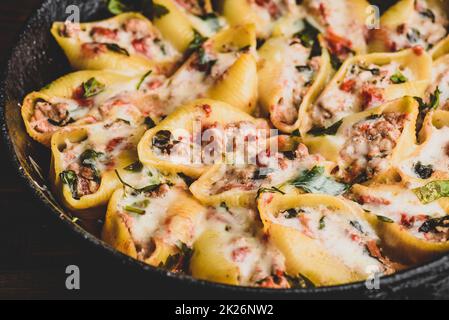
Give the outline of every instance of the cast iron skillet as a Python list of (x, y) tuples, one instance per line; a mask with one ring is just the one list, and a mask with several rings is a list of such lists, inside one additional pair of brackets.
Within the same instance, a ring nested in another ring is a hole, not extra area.
[[(21, 118), (19, 105), (27, 93), (40, 88), (59, 77), (70, 72), (70, 68), (65, 57), (51, 36), (49, 31), (53, 21), (64, 21), (67, 17), (66, 8), (70, 5), (79, 6), (82, 20), (86, 21), (108, 17), (103, 0), (46, 0), (27, 22), (17, 41), (5, 66), (3, 77), (0, 87), (0, 118), (1, 128), (7, 149), (7, 153), (34, 197), (48, 208), (48, 213), (57, 216), (61, 223), (96, 247), (114, 257), (119, 262), (129, 265), (131, 269), (140, 268), (142, 274), (169, 280), (177, 279), (179, 286), (194, 288), (213, 293), (207, 297), (214, 298), (213, 292), (226, 292), (230, 297), (289, 298), (328, 298), (332, 297), (343, 298), (349, 297), (366, 298), (397, 298), (425, 296), (430, 297), (447, 297), (449, 292), (449, 255), (427, 264), (381, 279), (380, 290), (368, 290), (364, 283), (360, 283), (342, 286), (312, 289), (278, 290), (261, 289), (226, 286), (193, 279), (187, 276), (175, 275), (146, 265), (121, 254), (102, 242), (93, 234), (72, 221), (70, 216), (53, 197), (48, 187), (47, 176), (49, 161), (49, 152), (35, 142), (27, 135)], [(378, 0), (382, 7), (393, 1)]]

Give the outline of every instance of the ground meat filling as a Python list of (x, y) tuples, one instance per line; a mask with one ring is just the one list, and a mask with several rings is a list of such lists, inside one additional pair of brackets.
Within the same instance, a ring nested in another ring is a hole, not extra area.
[(79, 24), (69, 22), (63, 25), (59, 31), (60, 35), (64, 37), (78, 39), (82, 42), (82, 51), (84, 56), (91, 58), (110, 51), (125, 55), (134, 54), (139, 54), (151, 59), (162, 59), (167, 57), (171, 57), (177, 54), (175, 50), (169, 44), (164, 41), (159, 33), (156, 29), (152, 29), (145, 21), (135, 18), (131, 18), (121, 25), (103, 24), (96, 25), (88, 30), (82, 30)]
[(376, 107), (385, 102), (384, 91), (388, 86), (413, 81), (414, 77), (410, 70), (399, 65), (398, 63), (393, 62), (382, 66), (374, 64), (361, 63), (353, 65), (348, 71), (344, 79), (336, 86), (331, 89), (326, 91), (314, 106), (312, 114), (313, 123), (315, 127), (328, 127), (342, 118), (353, 112), (358, 112)]
[(73, 163), (67, 168), (76, 174), (76, 180), (75, 185), (73, 190), (74, 198), (78, 199), (84, 196), (96, 193), (100, 187), (100, 179), (96, 170), (94, 167), (83, 166), (82, 164), (77, 163)]
[(31, 118), (30, 121), (31, 124), (36, 131), (40, 133), (46, 133), (56, 131), (60, 127), (64, 126), (71, 121), (68, 109), (68, 105), (64, 103), (60, 103), (52, 104), (48, 102), (44, 101), (37, 101), (34, 107), (34, 113)]
[(427, 50), (432, 48), (435, 44), (444, 38), (447, 34), (447, 27), (449, 26), (449, 22), (440, 10), (433, 10), (427, 5), (426, 1), (418, 0), (415, 3), (415, 9), (409, 21), (398, 26), (390, 36), (388, 45), (392, 51), (399, 51), (399, 50), (416, 46), (420, 46)]
[(360, 182), (364, 182), (374, 177), (374, 175), (387, 169), (388, 165), (388, 158), (392, 153), (397, 144), (398, 140), (402, 134), (407, 118), (407, 114), (397, 113), (394, 112), (372, 117), (361, 121), (354, 125), (350, 131), (347, 140), (340, 153), (341, 157), (345, 163), (345, 168), (342, 173), (344, 181), (348, 183)]

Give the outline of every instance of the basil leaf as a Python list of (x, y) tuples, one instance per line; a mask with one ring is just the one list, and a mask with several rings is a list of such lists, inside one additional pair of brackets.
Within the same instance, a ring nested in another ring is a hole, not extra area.
[(326, 226), (325, 220), (326, 216), (324, 216), (320, 219), (319, 224), (319, 230), (324, 230)]
[(300, 31), (293, 36), (297, 38), (301, 41), (302, 45), (307, 48), (312, 48), (317, 41), (318, 36), (320, 32), (306, 20), (304, 20), (304, 26), (303, 30)]
[(124, 168), (124, 170), (137, 173), (142, 171), (143, 169), (143, 164), (139, 161), (134, 162), (136, 163), (131, 164), (128, 166)]
[(82, 84), (83, 90), (84, 92), (83, 97), (85, 98), (89, 98), (95, 96), (104, 91), (104, 90), (106, 86), (102, 83), (96, 80), (96, 78), (90, 78), (90, 79)]
[(398, 72), (391, 76), (390, 79), (394, 84), (399, 84), (406, 83), (408, 80), (402, 73), (398, 71)]
[(417, 175), (422, 179), (429, 179), (433, 174), (435, 172), (432, 165), (423, 165), (421, 161), (420, 161), (414, 165), (414, 170)]
[(387, 217), (378, 215), (377, 218), (380, 221), (386, 223), (393, 223), (395, 222), (391, 219)]
[(424, 233), (435, 232), (438, 227), (447, 228), (449, 228), (449, 216), (444, 216), (446, 217), (431, 219), (427, 220), (419, 229), (420, 232)]
[(203, 37), (198, 31), (194, 30), (194, 37), (187, 48), (185, 54), (186, 57), (190, 56), (190, 55), (198, 50), (207, 39), (208, 38)]
[(425, 9), (425, 10), (418, 13), (424, 17), (429, 18), (432, 22), (433, 23), (437, 22), (436, 21), (436, 17), (434, 13), (431, 9)]
[(104, 154), (100, 152), (96, 152), (95, 150), (89, 149), (83, 152), (80, 157), (80, 161), (83, 166), (91, 167), (95, 166), (95, 162), (104, 155)]
[(278, 188), (276, 187), (272, 187), (270, 188), (260, 188), (257, 193), (256, 199), (260, 198), (260, 196), (264, 193), (278, 193), (283, 195), (287, 194)]
[(104, 43), (104, 44), (108, 50), (109, 50), (116, 53), (127, 56), (130, 56), (129, 52), (125, 49), (114, 43)]
[(144, 121), (144, 124), (149, 128), (147, 129), (151, 129), (155, 127), (156, 125), (152, 118), (150, 117), (146, 117)]
[(325, 171), (324, 167), (317, 166), (312, 169), (303, 171), (301, 175), (295, 180), (290, 183), (297, 188), (300, 188), (309, 193), (327, 194), (336, 196), (344, 193), (348, 190), (349, 186), (345, 184), (337, 182), (331, 178), (324, 175)]
[(360, 69), (364, 71), (367, 71), (372, 73), (372, 75), (377, 76), (381, 75), (380, 74), (380, 69), (378, 68), (373, 68), (371, 69), (363, 66), (359, 66)]
[(153, 146), (161, 150), (167, 150), (169, 146), (171, 138), (172, 135), (170, 131), (166, 130), (160, 130), (162, 131), (158, 131), (153, 138), (152, 141)]
[(68, 171), (64, 171), (60, 173), (60, 178), (63, 183), (64, 184), (68, 185), (71, 191), (73, 199), (79, 199), (77, 192), (77, 183), (78, 179), (76, 174), (74, 171), (70, 170)]
[(142, 188), (136, 188), (124, 181), (118, 172), (118, 170), (115, 170), (115, 172), (119, 180), (122, 184), (123, 186), (128, 187), (134, 190), (135, 192), (140, 193), (149, 193), (154, 191), (158, 189), (162, 184), (160, 180), (158, 179), (154, 179), (153, 183), (146, 186)]
[(170, 13), (169, 9), (162, 5), (153, 3), (152, 11), (153, 17), (153, 19), (159, 19)]
[(145, 74), (143, 75), (139, 82), (137, 86), (137, 90), (140, 90), (141, 87), (147, 77), (152, 74), (152, 72), (154, 71), (150, 70)]
[(327, 128), (317, 127), (311, 129), (308, 133), (309, 134), (315, 136), (335, 135), (337, 135), (336, 134), (343, 123), (343, 120), (340, 120), (331, 126)]
[(442, 180), (436, 181), (431, 182), (424, 186), (413, 190), (415, 194), (418, 198), (423, 204), (428, 204), (445, 197), (449, 197), (449, 180)]
[(131, 11), (131, 8), (121, 0), (109, 0), (108, 3), (108, 9), (112, 14), (116, 15)]

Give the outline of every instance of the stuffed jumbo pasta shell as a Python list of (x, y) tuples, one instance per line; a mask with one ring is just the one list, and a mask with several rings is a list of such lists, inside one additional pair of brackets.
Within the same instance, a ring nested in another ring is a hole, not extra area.
[(50, 176), (54, 190), (65, 207), (84, 218), (98, 218), (98, 214), (102, 215), (101, 209), (106, 205), (113, 192), (121, 185), (115, 170), (123, 171), (122, 169), (137, 160), (136, 147), (146, 128), (139, 117), (135, 120), (131, 117), (126, 120), (120, 119), (67, 129), (56, 132), (53, 136), (51, 144), (52, 162)]
[(308, 171), (318, 166), (332, 166), (332, 164), (326, 162), (323, 158), (318, 155), (309, 155), (306, 145), (300, 144), (296, 144), (294, 150), (288, 146), (287, 138), (284, 135), (270, 139), (275, 140), (276, 147), (269, 147), (265, 150), (260, 150), (255, 159), (255, 163), (250, 163), (238, 166), (222, 164), (218, 164), (212, 167), (207, 171), (195, 182), (191, 185), (190, 189), (194, 196), (204, 204), (209, 205), (219, 205), (223, 203), (229, 206), (239, 206), (246, 207), (255, 205), (257, 196), (264, 192), (276, 191), (281, 192), (288, 183), (298, 177), (301, 172)]
[(369, 22), (370, 9), (371, 5), (365, 0), (345, 0), (341, 1), (327, 0), (304, 0), (304, 6), (309, 15), (308, 17), (312, 24), (317, 26), (323, 34), (327, 44), (330, 53), (342, 61), (355, 54), (365, 54), (367, 51), (366, 37), (368, 29), (367, 23)]
[(324, 88), (333, 72), (328, 51), (317, 44), (318, 38), (313, 43), (305, 42), (295, 36), (294, 38), (284, 37), (270, 38), (259, 51), (259, 100), (265, 112), (269, 113), (271, 121), (275, 127), (283, 132), (290, 133), (300, 128), (301, 122), (310, 106)]
[(407, 96), (422, 96), (427, 88), (431, 75), (431, 57), (424, 52), (418, 53), (411, 49), (396, 53), (382, 53), (359, 56), (347, 60), (316, 101), (307, 111), (307, 116), (302, 125), (302, 134), (311, 129), (329, 128), (343, 118), (354, 113), (377, 107), (392, 100)]
[(336, 162), (337, 166), (335, 172), (340, 179), (347, 183), (362, 183), (373, 178), (380, 179), (383, 173), (387, 174), (391, 166), (396, 164), (405, 159), (415, 150), (416, 140), (416, 134), (415, 130), (418, 113), (418, 104), (413, 98), (405, 97), (367, 111), (355, 114), (344, 119), (330, 130), (318, 132), (313, 132), (315, 136), (309, 135), (303, 139), (312, 153), (320, 153), (328, 160)]
[(434, 180), (449, 179), (449, 152), (448, 148), (449, 142), (449, 112), (438, 110), (428, 114), (424, 121), (423, 127), (420, 134), (420, 143), (412, 154), (402, 162), (397, 165), (397, 169), (403, 181), (412, 185), (419, 185)]
[[(303, 15), (300, 8), (297, 4), (295, 0), (273, 0), (265, 1), (243, 0), (224, 0), (223, 5), (223, 13), (230, 25), (254, 24), (256, 28), (257, 37), (263, 39), (270, 37), (274, 33), (278, 34), (286, 32), (285, 28), (288, 26), (289, 29), (296, 28), (296, 23)], [(292, 33), (291, 31), (286, 33)]]
[(381, 238), (386, 249), (396, 258), (407, 264), (414, 264), (423, 263), (449, 251), (449, 218), (448, 214), (449, 203), (447, 198), (443, 198), (424, 204), (417, 195), (415, 190), (409, 189), (404, 185), (372, 185), (368, 187), (356, 184), (352, 189), (352, 194), (365, 211), (373, 227)]
[(253, 111), (256, 106), (257, 94), (257, 66), (254, 54), (256, 47), (256, 39), (253, 25), (244, 25), (225, 29), (198, 46), (190, 57), (178, 71), (162, 86), (153, 93), (148, 98), (152, 100), (155, 95), (158, 103), (164, 106), (165, 115), (168, 115), (178, 107), (199, 98), (209, 98), (226, 102), (249, 113)]
[[(266, 122), (262, 123), (244, 112), (222, 102), (206, 99), (200, 99), (179, 108), (154, 128), (146, 132), (138, 147), (139, 159), (146, 165), (157, 168), (163, 172), (176, 173), (181, 172), (196, 179), (212, 165), (226, 161), (245, 161), (246, 147), (246, 142), (257, 138), (258, 130), (261, 124), (265, 130)], [(242, 146), (234, 152), (234, 148), (226, 149), (234, 145)], [(229, 153), (232, 158), (226, 159)]]
[(227, 25), (225, 19), (214, 12), (211, 0), (198, 1), (184, 0), (171, 0), (187, 17), (191, 24), (193, 28), (203, 36), (207, 37), (211, 37), (218, 31)]
[(436, 109), (449, 110), (449, 37), (439, 43), (435, 48), (430, 51), (433, 59), (431, 82), (424, 96), (423, 102), (427, 104), (426, 109)]
[(140, 95), (137, 91), (137, 87), (140, 77), (130, 77), (108, 71), (79, 71), (65, 76), (55, 81), (40, 91), (32, 93), (26, 96), (22, 105), (21, 113), (28, 133), (31, 137), (42, 144), (49, 146), (52, 135), (57, 131), (64, 128), (97, 122), (114, 115), (114, 106), (119, 106), (124, 109), (139, 107), (139, 99)]
[(178, 182), (179, 178), (163, 176), (154, 169), (142, 168), (140, 172), (129, 174), (123, 179), (126, 184), (123, 189), (118, 189), (113, 195), (109, 203), (102, 235), (104, 241), (121, 252), (155, 267), (164, 267), (173, 272), (188, 271), (188, 265), (193, 244), (201, 232), (206, 210), (190, 195), (186, 191), (186, 186)]
[(258, 218), (257, 209), (237, 207), (229, 207), (223, 204), (219, 206), (209, 207), (204, 232), (195, 243), (190, 266), (190, 273), (196, 278), (232, 285), (273, 288), (287, 288), (292, 287), (291, 279), (293, 278), (286, 274), (285, 267), (285, 260), (281, 253), (272, 244), (269, 235), (264, 234)]
[(162, 37), (160, 31), (153, 26), (151, 22), (139, 13), (125, 13), (106, 20), (88, 23), (55, 22), (51, 30), (52, 34), (64, 51), (74, 69), (87, 69), (91, 70), (106, 69), (122, 70), (131, 73), (145, 72), (151, 69), (158, 69), (159, 73), (169, 73), (181, 57), (181, 53), (185, 48), (178, 49), (175, 43), (178, 39), (175, 34)]
[(285, 256), (287, 273), (294, 275), (302, 274), (317, 286), (338, 285), (365, 280), (374, 274), (388, 274), (393, 271), (390, 262), (382, 254), (378, 246), (379, 239), (367, 221), (343, 199), (324, 195), (275, 195), (265, 194), (260, 197), (258, 206), (265, 229), (275, 245)]
[(370, 37), (369, 48), (371, 52), (384, 52), (397, 51), (408, 48), (419, 46), (425, 50), (431, 49), (448, 34), (447, 29), (449, 22), (447, 13), (449, 8), (449, 2), (445, 0), (400, 0), (383, 14), (380, 21), (380, 29), (372, 29)]

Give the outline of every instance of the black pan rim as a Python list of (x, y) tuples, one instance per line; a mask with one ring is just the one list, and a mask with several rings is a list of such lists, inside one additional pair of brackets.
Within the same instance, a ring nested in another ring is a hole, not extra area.
[[(5, 61), (1, 68), (0, 89), (0, 127), (4, 148), (11, 163), (34, 200), (47, 209), (52, 216), (60, 221), (68, 229), (79, 237), (87, 240), (93, 248), (106, 252), (117, 260), (131, 267), (157, 274), (163, 277), (198, 285), (207, 288), (213, 288), (243, 293), (258, 294), (262, 298), (266, 297), (287, 296), (294, 298), (297, 293), (302, 297), (326, 295), (332, 293), (354, 293), (364, 289), (365, 282), (354, 283), (336, 286), (302, 289), (273, 289), (226, 285), (197, 279), (187, 275), (175, 274), (159, 268), (155, 268), (121, 253), (88, 232), (69, 219), (67, 213), (60, 211), (46, 199), (35, 185), (32, 180), (22, 168), (9, 133), (5, 110), (7, 102), (6, 91), (6, 82), (11, 69), (11, 61), (14, 54), (17, 50), (17, 44), (22, 41), (23, 36), (27, 31), (32, 21), (36, 19), (41, 11), (45, 11), (50, 2), (56, 0), (43, 0), (25, 22), (8, 53)], [(444, 265), (449, 262), (449, 253), (431, 262), (398, 272), (392, 275), (381, 278), (381, 285), (386, 287), (404, 282), (423, 275), (433, 270), (444, 269)], [(373, 291), (374, 296), (378, 293)]]

